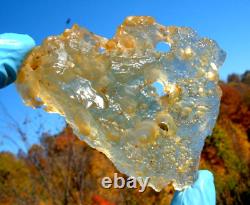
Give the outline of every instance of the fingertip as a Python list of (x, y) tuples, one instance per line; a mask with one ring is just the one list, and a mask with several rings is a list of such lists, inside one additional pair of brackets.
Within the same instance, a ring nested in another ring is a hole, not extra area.
[(35, 47), (36, 44), (34, 39), (30, 36), (26, 34), (19, 34), (23, 36), (20, 38), (22, 38), (24, 45), (25, 43), (26, 48), (28, 51), (34, 47)]
[(205, 180), (203, 179), (210, 181), (214, 181), (214, 178), (213, 173), (208, 170), (199, 170), (198, 173), (198, 179), (202, 179)]
[(16, 48), (21, 48), (28, 51), (29, 50), (33, 48), (36, 44), (33, 38), (30, 36), (26, 34), (9, 33), (5, 33), (0, 35), (0, 39), (2, 40), (4, 44), (10, 46), (14, 46)]

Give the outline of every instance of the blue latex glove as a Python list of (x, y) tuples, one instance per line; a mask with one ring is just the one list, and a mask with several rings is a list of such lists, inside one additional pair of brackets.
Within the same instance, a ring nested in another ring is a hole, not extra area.
[(2, 88), (10, 84), (16, 80), (17, 74), (20, 66), (23, 60), (23, 59), (26, 55), (35, 45), (35, 41), (29, 36), (24, 34), (4, 33), (5, 34), (0, 34), (0, 88)]
[(173, 199), (171, 205), (215, 205), (216, 203), (216, 198), (214, 182), (214, 178), (212, 173), (206, 170), (200, 170), (198, 173), (198, 178), (195, 182), (194, 184), (182, 191), (176, 191)]

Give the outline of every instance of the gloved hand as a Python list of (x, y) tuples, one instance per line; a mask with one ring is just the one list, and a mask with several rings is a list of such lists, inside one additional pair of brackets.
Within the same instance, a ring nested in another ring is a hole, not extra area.
[(171, 205), (215, 205), (216, 201), (216, 197), (215, 190), (213, 174), (207, 170), (200, 170), (198, 173), (198, 178), (195, 182), (194, 184), (182, 191), (176, 191), (172, 200)]
[(17, 74), (20, 66), (23, 60), (23, 59), (30, 50), (35, 46), (35, 42), (29, 35), (21, 34), (7, 33), (3, 33), (5, 34), (0, 34), (0, 88), (2, 88), (10, 84), (16, 80)]

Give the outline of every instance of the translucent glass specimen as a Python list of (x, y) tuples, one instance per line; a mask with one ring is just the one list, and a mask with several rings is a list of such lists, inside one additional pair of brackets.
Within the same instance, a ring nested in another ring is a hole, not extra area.
[[(92, 147), (104, 153), (122, 173), (137, 177), (150, 177), (149, 185), (158, 192), (169, 183), (173, 183), (175, 189), (181, 189), (193, 183), (196, 177), (200, 154), (203, 147), (205, 137), (211, 133), (216, 121), (219, 109), (221, 91), (218, 85), (218, 69), (224, 61), (226, 55), (213, 40), (199, 37), (191, 28), (159, 25), (152, 17), (128, 17), (118, 29), (114, 37), (109, 39), (96, 35), (76, 25), (64, 31), (61, 35), (49, 37), (29, 54), (22, 67), (17, 80), (17, 87), (27, 105), (35, 107), (43, 106), (46, 111), (58, 113), (65, 117), (78, 137), (85, 141)], [(157, 51), (156, 47), (159, 42), (164, 42), (170, 45), (170, 50), (166, 52)]]

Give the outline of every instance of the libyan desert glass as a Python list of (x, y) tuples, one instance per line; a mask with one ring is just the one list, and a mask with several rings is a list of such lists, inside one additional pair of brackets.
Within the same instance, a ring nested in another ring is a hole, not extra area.
[[(186, 27), (164, 26), (159, 24), (151, 17), (128, 17), (118, 29), (115, 35), (111, 40), (94, 34), (85, 29), (75, 25), (70, 29), (65, 30), (61, 35), (48, 37), (41, 45), (33, 49), (24, 62), (17, 80), (17, 87), (27, 105), (34, 107), (43, 106), (46, 111), (57, 113), (65, 117), (66, 121), (70, 124), (79, 138), (85, 141), (92, 147), (104, 153), (122, 173), (132, 176), (145, 178), (150, 177), (149, 185), (158, 192), (169, 183), (173, 183), (174, 187), (179, 190), (193, 183), (196, 177), (200, 155), (206, 136), (210, 135), (215, 124), (219, 109), (221, 91), (218, 85), (218, 69), (224, 61), (226, 55), (213, 40), (199, 37), (192, 29)], [(168, 52), (156, 51), (157, 43), (166, 42), (171, 47)]]

